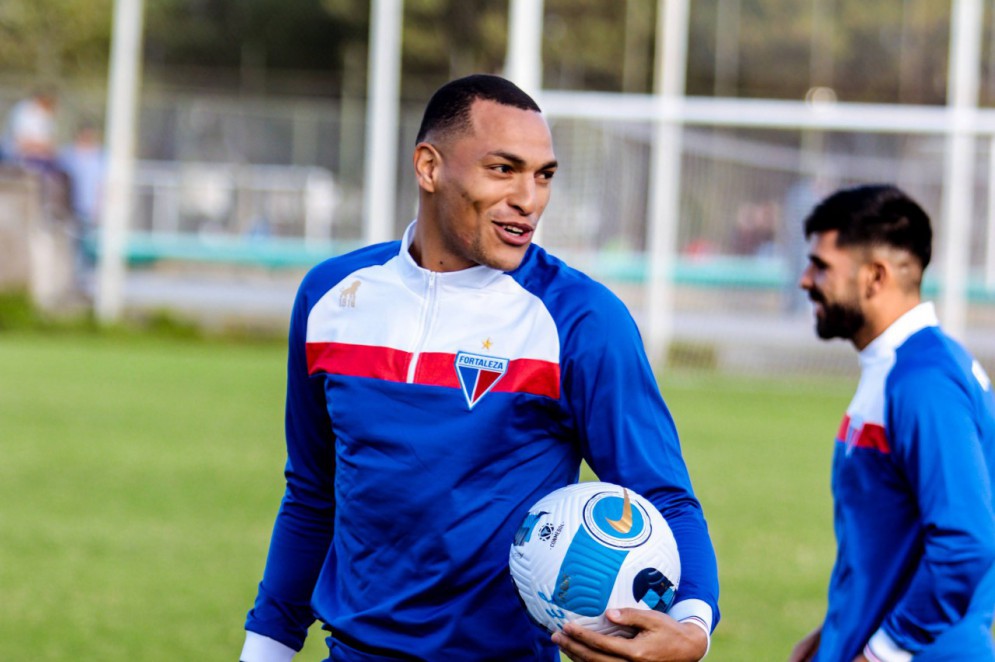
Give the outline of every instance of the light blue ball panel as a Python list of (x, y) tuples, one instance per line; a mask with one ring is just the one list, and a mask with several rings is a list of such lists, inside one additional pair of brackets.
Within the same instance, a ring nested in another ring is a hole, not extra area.
[(584, 616), (598, 616), (605, 611), (619, 571), (628, 553), (626, 550), (609, 548), (595, 540), (582, 526), (574, 536), (561, 564), (553, 594), (553, 603), (571, 612)]

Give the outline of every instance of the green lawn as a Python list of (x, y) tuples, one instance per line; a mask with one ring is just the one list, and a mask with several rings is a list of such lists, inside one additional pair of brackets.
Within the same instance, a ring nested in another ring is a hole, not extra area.
[[(241, 647), (243, 618), (254, 596), (282, 486), (282, 418), (284, 350), (281, 344), (247, 344), (65, 334), (0, 334), (0, 509), (0, 660), (231, 660)], [(783, 660), (795, 639), (819, 622), (833, 549), (828, 481), (831, 439), (852, 385), (838, 380), (803, 384), (693, 376), (665, 378), (663, 390), (677, 421), (698, 495), (704, 504), (719, 556), (723, 617), (709, 660)], [(325, 657), (321, 633), (315, 628), (301, 659), (315, 661)]]
[(722, 621), (714, 636), (710, 661), (785, 660), (795, 641), (821, 622), (825, 601), (825, 589), (834, 556), (829, 471), (833, 437), (854, 386), (838, 379), (803, 383), (745, 379), (677, 378), (663, 383), (663, 391), (675, 417), (696, 492), (703, 505), (719, 560)]

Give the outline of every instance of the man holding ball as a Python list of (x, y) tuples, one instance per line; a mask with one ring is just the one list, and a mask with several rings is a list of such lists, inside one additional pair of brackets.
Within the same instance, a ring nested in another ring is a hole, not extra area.
[[(417, 216), (400, 241), (371, 246), (317, 265), (303, 281), (292, 312), (288, 361), (286, 490), (276, 521), (264, 575), (246, 625), (244, 662), (288, 661), (301, 646), (315, 617), (326, 624), (331, 661), (417, 660), (558, 660), (558, 647), (576, 659), (700, 660), (719, 616), (715, 553), (683, 460), (675, 426), (661, 396), (633, 320), (621, 302), (606, 289), (531, 243), (549, 196), (557, 164), (549, 127), (535, 102), (512, 83), (496, 76), (474, 75), (444, 84), (428, 103), (412, 160), (420, 194)], [(640, 631), (631, 641), (568, 628), (553, 638), (529, 622), (508, 570), (508, 548), (530, 505), (549, 492), (577, 481), (582, 460), (603, 480), (624, 485), (648, 498), (669, 522), (681, 553), (682, 581), (670, 612), (624, 610), (613, 618)]]

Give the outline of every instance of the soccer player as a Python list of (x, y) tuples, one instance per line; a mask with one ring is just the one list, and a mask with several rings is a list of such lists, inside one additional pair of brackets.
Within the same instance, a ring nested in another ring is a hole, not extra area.
[(995, 407), (991, 382), (979, 362), (939, 328), (933, 304), (919, 300), (923, 273), (930, 260), (932, 235), (929, 218), (919, 205), (894, 186), (866, 186), (838, 191), (819, 204), (804, 222), (810, 243), (809, 263), (799, 282), (814, 304), (817, 333), (822, 340), (837, 337), (849, 340), (860, 354), (861, 378), (835, 438), (831, 480), (838, 551), (828, 589), (828, 608), (823, 624), (794, 647), (789, 660), (822, 662), (932, 660), (995, 660), (991, 632), (995, 593), (995, 517), (992, 488), (995, 465)]
[(642, 631), (638, 640), (588, 638), (586, 631), (559, 640), (575, 650), (609, 646), (623, 660), (642, 646), (666, 660), (699, 660), (707, 651), (710, 632), (718, 620), (716, 560), (703, 515), (691, 487), (674, 424), (658, 389), (634, 323), (623, 304), (605, 288), (530, 243), (548, 199), (557, 163), (548, 126), (534, 100), (502, 77), (475, 74), (443, 85), (428, 103), (412, 157), (420, 197), (417, 214), (400, 241), (371, 246), (317, 265), (301, 283), (291, 317), (286, 408), (286, 485), (256, 603), (248, 615), (242, 661), (288, 661), (302, 646), (308, 627), (317, 617), (329, 632), (330, 660), (558, 660), (557, 644), (528, 619), (509, 574), (508, 555), (514, 535), (529, 507), (547, 493), (578, 480), (580, 462), (586, 460), (602, 480), (621, 484), (651, 499), (669, 521), (680, 549), (683, 576), (670, 613), (624, 611), (615, 618)]

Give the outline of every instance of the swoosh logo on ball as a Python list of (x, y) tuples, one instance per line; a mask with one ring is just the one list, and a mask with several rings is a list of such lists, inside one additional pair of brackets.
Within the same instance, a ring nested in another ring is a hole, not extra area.
[(619, 519), (615, 520), (608, 518), (607, 521), (610, 526), (620, 534), (628, 534), (631, 530), (633, 525), (632, 508), (628, 492), (623, 487), (624, 498), (622, 515)]

